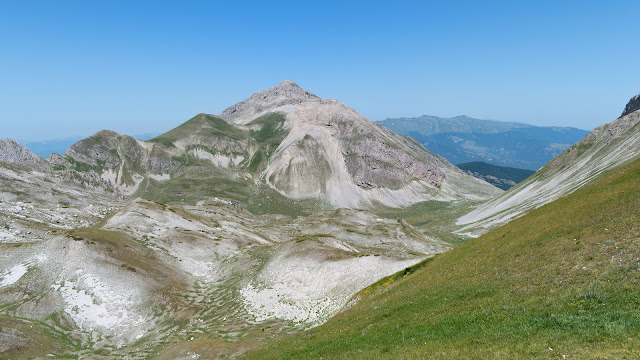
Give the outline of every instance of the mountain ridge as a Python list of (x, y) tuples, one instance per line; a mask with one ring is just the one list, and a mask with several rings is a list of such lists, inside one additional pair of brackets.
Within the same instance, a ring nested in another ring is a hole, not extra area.
[(499, 225), (503, 224), (553, 200), (571, 193), (587, 183), (594, 180), (605, 171), (620, 166), (637, 158), (640, 154), (637, 150), (640, 146), (640, 111), (637, 110), (606, 124), (601, 125), (588, 134), (584, 139), (568, 148), (564, 152), (553, 159), (524, 182), (466, 214), (460, 217), (457, 222), (462, 228), (457, 232), (475, 237)]
[(15, 163), (39, 169), (46, 169), (49, 167), (49, 163), (45, 159), (40, 156), (36, 155), (25, 146), (13, 140), (7, 139), (0, 139), (0, 161), (10, 163)]

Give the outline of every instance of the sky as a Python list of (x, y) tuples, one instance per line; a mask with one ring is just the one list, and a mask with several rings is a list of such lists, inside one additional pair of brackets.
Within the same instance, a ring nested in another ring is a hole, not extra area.
[(259, 1), (56, 1), (0, 0), (0, 137), (31, 141), (89, 135), (106, 128), (126, 134), (163, 133), (201, 112), (216, 114), (256, 92), (289, 78), (320, 97), (339, 99), (374, 121), (392, 117), (412, 117), (426, 114), (446, 117), (464, 114), (476, 118), (544, 125), (569, 126), (590, 130), (619, 116), (628, 99), (640, 92), (639, 49), (637, 37), (640, 1), (630, 1)]

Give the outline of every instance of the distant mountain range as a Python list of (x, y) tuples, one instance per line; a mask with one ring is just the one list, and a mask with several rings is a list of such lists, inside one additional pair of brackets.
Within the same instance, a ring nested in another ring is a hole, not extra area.
[(434, 116), (426, 115), (414, 118), (389, 118), (379, 123), (400, 134), (413, 137), (431, 151), (445, 158), (453, 164), (481, 161), (496, 165), (533, 170), (537, 170), (547, 162), (570, 146), (579, 141), (587, 135), (588, 131), (580, 129), (567, 127), (543, 127), (511, 122), (505, 122), (475, 119), (467, 116), (459, 116), (451, 118), (442, 118)]

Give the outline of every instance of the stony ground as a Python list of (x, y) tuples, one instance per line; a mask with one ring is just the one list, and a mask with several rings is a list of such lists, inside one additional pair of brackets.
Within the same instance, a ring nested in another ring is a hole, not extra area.
[(297, 218), (281, 215), (254, 215), (235, 202), (214, 198), (189, 205), (178, 203), (162, 204), (143, 199), (125, 199), (99, 180), (73, 172), (38, 172), (16, 165), (3, 164), (0, 170), (0, 335), (2, 342), (0, 356), (31, 358), (45, 355), (90, 357), (169, 358), (234, 355), (282, 333), (296, 332), (321, 323), (344, 306), (357, 291), (381, 278), (450, 248), (449, 244), (427, 236), (403, 221), (382, 218), (368, 211), (340, 209)]

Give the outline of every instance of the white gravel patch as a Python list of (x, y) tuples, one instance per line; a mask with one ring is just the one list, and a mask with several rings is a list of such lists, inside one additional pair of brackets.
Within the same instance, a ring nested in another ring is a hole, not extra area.
[(79, 327), (84, 330), (91, 331), (98, 329), (105, 330), (125, 330), (139, 325), (144, 322), (145, 318), (136, 312), (133, 307), (137, 302), (133, 293), (119, 293), (115, 291), (93, 274), (87, 273), (79, 277), (77, 281), (67, 280), (55, 283), (52, 288), (60, 293), (66, 304), (63, 311), (69, 314)]
[(257, 281), (242, 288), (240, 292), (246, 311), (252, 315), (258, 323), (271, 319), (278, 319), (302, 323), (320, 323), (340, 310), (355, 293), (371, 283), (414, 264), (423, 259), (401, 260), (371, 256), (351, 258), (335, 261), (309, 256), (297, 256), (291, 257), (284, 255), (272, 260), (258, 277)]
[(24, 264), (19, 264), (14, 266), (6, 273), (1, 276), (2, 280), (0, 283), (0, 287), (11, 285), (18, 281), (23, 275), (27, 273), (28, 267)]
[(44, 262), (48, 257), (44, 254), (40, 254), (27, 261), (13, 266), (8, 271), (4, 273), (0, 273), (0, 287), (12, 285), (22, 278), (27, 272), (30, 266), (31, 266), (36, 262)]
[(262, 322), (274, 318), (300, 323), (307, 322), (316, 322), (320, 320), (334, 309), (340, 306), (339, 302), (328, 297), (318, 299), (314, 299), (307, 294), (297, 294), (294, 290), (287, 287), (283, 284), (277, 284), (273, 287), (259, 289), (250, 284), (239, 291), (246, 302), (248, 312), (253, 316), (257, 322)]

